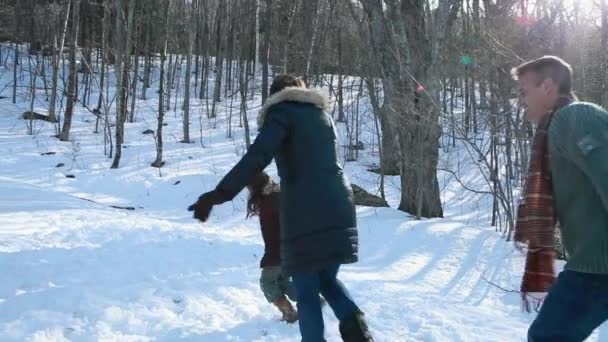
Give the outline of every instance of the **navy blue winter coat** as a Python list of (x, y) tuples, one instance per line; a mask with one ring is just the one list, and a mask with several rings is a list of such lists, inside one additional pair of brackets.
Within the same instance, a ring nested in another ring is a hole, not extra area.
[(217, 187), (228, 199), (232, 199), (248, 184), (255, 174), (264, 169), (274, 157), (281, 181), (280, 213), (281, 231), (281, 265), (287, 273), (300, 272), (314, 272), (332, 265), (356, 262), (358, 253), (358, 236), (352, 190), (338, 161), (337, 140), (333, 119), (325, 112), (327, 108), (327, 98), (317, 91), (303, 88), (288, 87), (268, 98), (258, 117), (260, 132), (251, 147), (239, 162), (224, 178)]

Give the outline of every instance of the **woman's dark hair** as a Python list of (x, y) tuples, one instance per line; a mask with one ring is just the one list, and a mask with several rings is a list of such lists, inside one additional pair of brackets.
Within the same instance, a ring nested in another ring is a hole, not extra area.
[(264, 189), (269, 183), (271, 180), (269, 176), (264, 172), (259, 172), (253, 179), (247, 187), (249, 191), (249, 196), (247, 204), (247, 218), (254, 216), (259, 215), (260, 209), (260, 204), (261, 200), (264, 195), (263, 193)]
[(292, 75), (286, 74), (282, 74), (275, 77), (271, 85), (269, 95), (272, 95), (282, 90), (287, 87), (301, 87), (306, 88), (306, 83), (302, 80)]

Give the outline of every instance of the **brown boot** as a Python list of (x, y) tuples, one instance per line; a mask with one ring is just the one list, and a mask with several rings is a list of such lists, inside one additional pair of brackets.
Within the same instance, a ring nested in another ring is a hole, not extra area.
[(373, 338), (370, 332), (365, 319), (363, 313), (359, 311), (355, 311), (352, 317), (339, 323), (339, 328), (342, 339), (345, 342), (374, 342)]
[(282, 315), (282, 320), (288, 323), (295, 323), (298, 319), (298, 315), (291, 302), (283, 295), (276, 300), (273, 304), (281, 311)]

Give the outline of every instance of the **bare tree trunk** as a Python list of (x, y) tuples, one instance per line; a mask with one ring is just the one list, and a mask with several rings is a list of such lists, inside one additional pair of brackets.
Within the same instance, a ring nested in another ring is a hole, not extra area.
[(454, 108), (455, 104), (454, 102), (455, 92), (455, 88), (454, 84), (455, 82), (453, 78), (452, 77), (449, 81), (450, 95), (450, 112), (452, 128), (451, 130), (452, 134), (452, 146), (456, 148), (456, 122), (454, 112)]
[[(193, 32), (189, 32), (187, 39), (188, 48), (186, 70), (185, 74), (184, 89), (183, 118), (183, 138), (182, 142), (187, 143), (191, 143), (189, 134), (190, 118), (190, 86), (191, 74), (192, 56), (193, 52), (195, 35)], [(192, 11), (190, 21), (191, 26), (196, 26), (196, 17), (198, 2), (198, 0), (194, 0), (192, 4)]]
[(150, 26), (147, 22), (144, 27), (146, 27), (146, 38), (145, 42), (144, 63), (144, 71), (141, 94), (141, 100), (147, 100), (147, 95), (146, 97), (147, 90), (150, 86), (150, 78), (152, 59), (151, 44), (150, 40), (151, 40), (150, 36), (152, 31)]
[(76, 52), (78, 40), (79, 6), (79, 0), (72, 0), (72, 19), (71, 38), (69, 55), (70, 63), (70, 71), (68, 83), (67, 100), (63, 126), (60, 136), (60, 141), (68, 141), (76, 98), (77, 78), (77, 73)]
[[(175, 62), (174, 69), (174, 78), (173, 82), (174, 88), (176, 88), (174, 101), (173, 106), (173, 110), (175, 115), (176, 115), (177, 109), (178, 98), (180, 91), (182, 71), (181, 73), (183, 59), (181, 55), (179, 55), (179, 58), (180, 59), (176, 58), (176, 64)], [(179, 60), (179, 63), (178, 65), (177, 61)]]
[[(173, 79), (174, 60), (173, 62), (174, 55), (170, 53), (169, 54), (169, 59), (168, 66), (166, 71), (167, 75), (166, 80), (166, 94), (165, 98), (166, 102), (166, 111), (169, 111), (171, 107), (171, 95), (173, 86), (173, 82), (174, 78)], [(176, 60), (175, 63), (177, 62)]]
[[(463, 138), (467, 138), (470, 132), (471, 124), (471, 109), (469, 89), (470, 89), (469, 84), (469, 78), (465, 71), (464, 80), (464, 87), (462, 88), (464, 93), (463, 100), (464, 98), (465, 114), (465, 137)], [(465, 69), (466, 71), (466, 66)]]
[(261, 48), (262, 77), (262, 103), (265, 103), (266, 99), (268, 96), (268, 89), (269, 85), (268, 81), (269, 73), (269, 62), (270, 46), (272, 26), (271, 22), (272, 20), (272, 0), (265, 0), (265, 5), (264, 18), (262, 27), (263, 33), (263, 40)]
[[(497, 142), (498, 126), (497, 122), (498, 110), (498, 101), (496, 97), (496, 91), (491, 92), (490, 107), (490, 132), (491, 136), (490, 141), (490, 180), (492, 184), (493, 201), (492, 208), (492, 217), (491, 226), (497, 226), (497, 222), (499, 214), (498, 200), (499, 196), (498, 191), (498, 173), (497, 175), (498, 167)], [(497, 84), (496, 79), (496, 72), (493, 70), (490, 71), (490, 87), (496, 87)]]
[(367, 76), (366, 83), (370, 100), (374, 114), (374, 122), (376, 133), (378, 140), (378, 149), (380, 161), (380, 193), (382, 199), (386, 200), (385, 191), (385, 172), (384, 167), (382, 163), (384, 151), (383, 150), (383, 141), (382, 134), (379, 123), (380, 112), (381, 112), (379, 103), (373, 78)]
[[(200, 7), (201, 11), (201, 15), (203, 19), (202, 41), (201, 41), (203, 57), (202, 63), (201, 77), (201, 81), (199, 97), (201, 100), (207, 96), (208, 88), (209, 66), (209, 58), (210, 33), (207, 6), (207, 0), (201, 0), (202, 2)], [(207, 115), (209, 118), (209, 110)]]
[[(226, 63), (224, 87), (224, 96), (228, 96), (230, 90), (232, 90), (233, 86), (234, 79), (236, 79), (238, 84), (239, 75), (237, 74), (234, 78), (232, 74), (233, 70), (233, 66), (234, 52), (236, 48), (236, 31), (237, 23), (236, 25), (237, 16), (232, 14), (236, 11), (234, 7), (237, 6), (231, 6), (230, 11), (227, 11), (227, 16), (226, 20), (228, 24), (227, 32), (228, 30), (228, 36), (226, 40)], [(240, 55), (236, 58), (240, 61)]]
[[(400, 147), (398, 141), (398, 133), (396, 129), (398, 126), (396, 109), (389, 105), (385, 98), (384, 103), (381, 107), (379, 99), (371, 102), (378, 104), (373, 107), (374, 113), (380, 122), (381, 138), (380, 169), (381, 178), (385, 175), (400, 175)], [(385, 70), (384, 64), (393, 66), (395, 62), (387, 56), (392, 56), (389, 48), (384, 40), (386, 38), (384, 16), (381, 4), (375, 2), (372, 4), (363, 4), (371, 7), (366, 7), (368, 12), (371, 47), (369, 57), (369, 71), (371, 79), (367, 81), (369, 90), (372, 85), (374, 90), (373, 78), (380, 74), (383, 78), (383, 84), (382, 88), (384, 93), (391, 89), (384, 80), (384, 75), (389, 76), (391, 71)], [(352, 3), (348, 2), (350, 12), (352, 16), (356, 21), (361, 22)], [(360, 33), (363, 34), (364, 29), (360, 26)], [(370, 89), (370, 97), (373, 92)], [(387, 62), (383, 62), (386, 58)]]
[(161, 65), (159, 83), (159, 103), (158, 122), (156, 136), (157, 155), (155, 160), (152, 164), (153, 167), (161, 168), (164, 164), (162, 159), (163, 153), (163, 141), (162, 136), (164, 113), (164, 99), (165, 65), (167, 51), (168, 37), (168, 14), (171, 2), (171, 0), (165, 0), (165, 9), (164, 7), (165, 18), (163, 28), (163, 45), (161, 51)]
[(363, 95), (363, 79), (359, 79), (359, 87), (357, 93), (356, 105), (355, 114), (355, 142), (356, 146), (355, 153), (355, 159), (358, 160), (359, 156), (359, 150), (362, 148), (360, 142), (360, 135), (361, 131), (360, 120), (360, 111), (359, 107), (360, 103), (360, 100)]
[(23, 19), (23, 12), (22, 8), (24, 1), (20, 1), (13, 5), (14, 11), (15, 24), (14, 31), (16, 36), (13, 45), (13, 84), (12, 103), (16, 105), (16, 98), (18, 85), (17, 70), (20, 63), (20, 59), (19, 52), (22, 35), (22, 27), (21, 22)]
[[(195, 97), (197, 93), (198, 95), (198, 82), (200, 70), (200, 56), (198, 50), (199, 49), (195, 49), (194, 56), (195, 61), (194, 62), (194, 72), (193, 70), (194, 76), (194, 91)], [(196, 34), (195, 36), (195, 42), (197, 41)]]
[[(308, 78), (310, 73), (311, 63), (315, 46), (316, 39), (318, 28), (318, 22), (320, 15), (320, 10), (324, 1), (322, 0), (315, 1), (317, 7), (313, 16), (312, 33), (310, 47), (307, 54), (306, 63), (305, 74), (304, 72), (306, 82), (308, 83)], [(304, 0), (307, 1), (312, 1), (310, 0)]]
[[(249, 62), (242, 60), (239, 64), (240, 96), (241, 94), (241, 109), (240, 114), (243, 121), (245, 134), (245, 139), (246, 147), (248, 150), (251, 144), (250, 137), (250, 133), (247, 114), (247, 105), (248, 85), (249, 81), (248, 77), (249, 73)], [(242, 64), (247, 64), (247, 68)]]
[[(202, 52), (200, 40), (201, 31), (201, 27), (200, 22), (201, 22), (199, 5), (197, 0), (197, 10), (193, 12), (194, 16), (195, 16), (194, 37), (193, 36), (194, 44), (193, 51), (195, 60), (194, 67), (194, 96), (197, 96), (198, 92), (198, 86), (200, 70), (200, 56)], [(204, 7), (204, 5), (200, 5), (200, 7)]]
[[(49, 120), (52, 120), (53, 122), (57, 121), (56, 114), (56, 104), (57, 96), (58, 80), (60, 64), (59, 61), (63, 59), (63, 51), (69, 16), (70, 14), (71, 0), (65, 0), (64, 7), (65, 16), (62, 22), (61, 33), (59, 41), (59, 46), (57, 49), (57, 42), (56, 38), (54, 39), (53, 54), (53, 65), (52, 84), (51, 99), (49, 113)], [(56, 133), (59, 133), (58, 128)]]
[(218, 7), (217, 13), (216, 34), (216, 48), (215, 79), (214, 94), (211, 114), (210, 117), (215, 119), (216, 115), (216, 111), (217, 103), (221, 101), (221, 89), (223, 73), (223, 46), (221, 37), (221, 33), (223, 18), (225, 12), (225, 6), (226, 6), (224, 1), (220, 1)]
[(124, 127), (127, 116), (127, 97), (129, 86), (128, 80), (130, 65), (131, 32), (133, 23), (135, 0), (125, 0), (129, 3), (125, 4), (124, 0), (115, 0), (116, 11), (117, 15), (116, 22), (117, 25), (116, 30), (117, 62), (118, 76), (118, 106), (116, 122), (116, 151), (111, 168), (118, 168), (122, 152), (122, 146), (124, 142)]
[[(461, 0), (445, 0), (439, 1), (433, 20), (429, 20), (422, 2), (386, 2), (386, 9), (382, 1), (372, 0), (360, 0), (368, 17), (371, 34), (372, 50), (381, 67), (384, 95), (383, 111), (398, 120), (398, 126), (393, 124), (388, 126), (398, 128), (401, 157), (401, 201), (399, 209), (420, 217), (441, 217), (443, 214), (437, 178), (438, 149), (441, 130), (438, 123), (439, 114), (434, 105), (434, 96), (437, 85), (436, 70), (440, 54), (445, 45), (446, 37), (454, 22), (460, 9)], [(349, 2), (351, 13), (355, 13), (353, 5)]]
[[(105, 56), (102, 61), (100, 81), (99, 88), (98, 104), (95, 110), (96, 114), (96, 122), (94, 134), (99, 132), (99, 121), (100, 123), (102, 105), (104, 100), (103, 92), (105, 79), (106, 69), (106, 67)], [(103, 46), (101, 50), (105, 50), (105, 43), (102, 43)], [(101, 39), (104, 40), (105, 38)]]
[(13, 54), (14, 63), (13, 68), (13, 88), (12, 103), (16, 105), (16, 98), (18, 82), (17, 74), (17, 70), (20, 63), (19, 60), (19, 47), (17, 43), (16, 42), (12, 45), (14, 45)]
[(34, 105), (36, 97), (36, 84), (38, 73), (38, 69), (40, 64), (37, 55), (36, 63), (36, 67), (34, 68), (31, 67), (31, 57), (29, 60), (30, 66), (30, 70), (34, 70), (34, 74), (31, 78), (31, 82), (30, 85), (31, 89), (30, 96), (31, 94), (30, 103), (30, 112), (31, 114), (28, 126), (28, 134), (33, 135), (34, 133)]
[(289, 73), (288, 65), (289, 67), (288, 61), (289, 57), (288, 59), (289, 44), (292, 38), (293, 34), (293, 26), (295, 14), (297, 11), (300, 0), (295, 0), (290, 2), (294, 5), (291, 6), (287, 17), (288, 25), (286, 39), (283, 46), (283, 73)]
[(337, 122), (346, 122), (346, 119), (344, 111), (344, 101), (343, 97), (344, 79), (346, 77), (341, 74), (338, 75), (337, 95), (338, 115)]
[[(254, 51), (255, 49), (254, 55), (254, 76), (256, 67), (260, 64), (260, 8), (260, 0), (253, 0), (256, 2), (254, 3), (255, 9), (255, 24), (254, 28), (255, 32), (255, 44)], [(255, 79), (255, 75), (253, 79), (254, 81)]]
[(345, 122), (344, 106), (343, 95), (343, 83), (344, 79), (342, 67), (342, 37), (341, 30), (339, 30), (338, 35), (338, 78), (337, 93), (338, 113), (338, 117), (337, 122)]
[(137, 82), (139, 78), (139, 71), (140, 53), (138, 49), (135, 52), (134, 66), (134, 70), (131, 89), (131, 107), (129, 119), (129, 122), (133, 123), (135, 121), (137, 94)]
[[(108, 41), (108, 33), (109, 19), (110, 13), (109, 6), (104, 5), (104, 16), (102, 22), (102, 45), (101, 49), (102, 59), (101, 74), (100, 78), (99, 91), (98, 103), (95, 111), (97, 116), (96, 119), (95, 133), (99, 133), (99, 124), (101, 117), (101, 112), (104, 100), (104, 86), (106, 74), (107, 57)], [(106, 122), (106, 126), (108, 125)]]
[(396, 120), (396, 113), (392, 112), (390, 106), (383, 106), (379, 109), (379, 118), (382, 135), (382, 149), (383, 151), (381, 160), (381, 164), (384, 175), (394, 176), (400, 174), (400, 170), (399, 161), (401, 157), (400, 148), (398, 142), (398, 135), (396, 130), (397, 126)]
[(603, 72), (602, 70), (603, 80), (602, 85), (603, 89), (602, 96), (602, 104), (604, 108), (608, 108), (608, 0), (600, 0), (601, 12), (601, 23), (602, 27), (601, 32), (601, 36), (602, 66)]

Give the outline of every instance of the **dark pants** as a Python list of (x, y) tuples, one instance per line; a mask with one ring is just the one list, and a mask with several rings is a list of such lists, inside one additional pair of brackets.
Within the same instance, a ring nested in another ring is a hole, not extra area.
[(356, 310), (359, 310), (342, 283), (337, 278), (337, 274), (341, 265), (336, 265), (325, 269), (319, 272), (300, 272), (292, 274), (292, 280), (296, 291), (300, 330), (302, 337), (302, 342), (321, 342), (326, 341), (324, 338), (324, 325), (319, 294), (321, 293), (332, 309), (337, 318), (341, 321), (351, 318)]
[(528, 330), (528, 341), (533, 342), (555, 341), (566, 342), (583, 341), (592, 334), (592, 332), (604, 322), (608, 320), (608, 275), (599, 275), (582, 273), (571, 271), (564, 271), (560, 275), (548, 294), (536, 319)]

